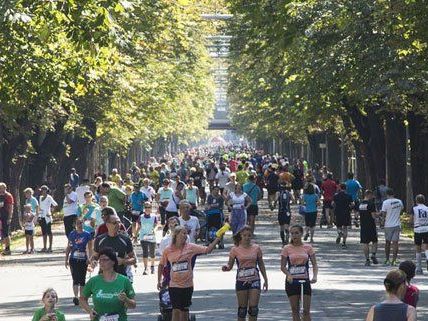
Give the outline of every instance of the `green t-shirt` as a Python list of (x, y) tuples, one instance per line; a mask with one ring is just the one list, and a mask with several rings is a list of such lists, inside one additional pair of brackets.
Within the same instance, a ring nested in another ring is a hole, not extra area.
[(241, 184), (241, 186), (247, 182), (249, 175), (249, 173), (247, 171), (241, 170), (237, 172), (236, 173), (236, 178), (237, 182)]
[[(126, 309), (123, 303), (119, 301), (118, 296), (119, 292), (124, 292), (128, 298), (135, 298), (135, 292), (128, 278), (118, 273), (116, 280), (109, 282), (105, 281), (102, 275), (98, 275), (91, 278), (86, 284), (83, 290), (83, 296), (87, 298), (92, 297), (94, 309), (100, 317), (105, 314), (119, 314), (119, 321), (127, 321)], [(97, 317), (95, 321), (100, 320)]]
[(122, 191), (119, 189), (115, 187), (111, 187), (108, 193), (108, 198), (109, 206), (113, 207), (116, 211), (117, 212), (123, 212), (125, 207), (124, 202), (125, 204), (125, 198), (126, 194)]
[[(36, 310), (33, 316), (32, 321), (39, 321), (46, 313), (45, 308), (43, 307), (37, 310)], [(63, 313), (62, 312), (58, 310), (54, 310), (56, 315), (57, 321), (65, 321), (65, 317)]]

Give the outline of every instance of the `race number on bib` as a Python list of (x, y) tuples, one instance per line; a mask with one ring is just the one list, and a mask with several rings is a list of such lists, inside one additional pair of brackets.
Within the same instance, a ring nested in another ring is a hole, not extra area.
[(172, 271), (175, 272), (184, 272), (189, 270), (189, 263), (186, 261), (182, 262), (179, 262), (173, 263), (172, 267)]
[(143, 237), (143, 241), (153, 242), (155, 239), (155, 238), (154, 234), (147, 234), (149, 235), (144, 235)]
[(299, 275), (306, 274), (306, 266), (302, 265), (303, 266), (290, 266), (289, 271), (291, 275)]
[(115, 315), (104, 315), (100, 317), (99, 321), (118, 321), (119, 319), (119, 315), (117, 314), (113, 314)]
[(257, 272), (256, 268), (241, 268), (238, 272), (238, 278), (247, 278), (255, 276), (257, 273)]

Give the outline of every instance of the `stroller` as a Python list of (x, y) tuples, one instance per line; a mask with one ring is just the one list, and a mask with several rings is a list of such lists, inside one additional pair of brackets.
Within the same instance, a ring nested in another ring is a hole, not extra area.
[[(216, 237), (216, 232), (223, 226), (224, 222), (224, 217), (223, 212), (219, 209), (211, 209), (205, 211), (206, 219), (206, 229), (205, 227), (206, 233), (206, 242), (209, 243), (213, 241)], [(222, 249), (224, 248), (224, 243), (223, 238), (222, 238), (219, 244), (219, 248)]]
[[(167, 287), (164, 287), (160, 290), (159, 295), (159, 303), (160, 315), (158, 315), (158, 321), (171, 321), (172, 317), (172, 307), (170, 299), (169, 292)], [(196, 321), (196, 316), (193, 314), (189, 314), (189, 321)]]

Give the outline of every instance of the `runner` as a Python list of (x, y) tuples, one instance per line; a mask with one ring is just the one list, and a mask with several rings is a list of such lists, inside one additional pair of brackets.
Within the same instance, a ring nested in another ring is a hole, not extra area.
[[(170, 217), (177, 216), (178, 218), (178, 212), (179, 204), (182, 199), (184, 199), (184, 195), (183, 192), (185, 185), (183, 182), (179, 182), (176, 188), (172, 194), (170, 198), (166, 207), (166, 217), (167, 221)], [(165, 236), (167, 229), (166, 225), (163, 230), (163, 236)]]
[[(135, 293), (131, 283), (128, 278), (122, 275), (118, 271), (119, 263), (119, 259), (112, 248), (103, 248), (99, 253), (100, 268), (102, 273), (91, 278), (86, 284), (80, 297), (80, 305), (89, 315), (90, 320), (97, 321), (127, 321), (127, 309), (131, 309), (136, 308)], [(93, 308), (89, 307), (88, 299), (92, 296)]]
[(389, 272), (384, 280), (384, 284), (386, 291), (387, 298), (379, 304), (372, 306), (369, 311), (367, 316), (366, 321), (416, 321), (416, 310), (414, 307), (402, 302), (401, 299), (404, 295), (406, 291), (406, 274), (400, 270), (396, 269)]
[(225, 163), (220, 163), (218, 172), (216, 175), (216, 183), (217, 185), (220, 189), (220, 193), (223, 194), (224, 189), (229, 179), (230, 175), (230, 170), (227, 168)]
[(332, 204), (334, 195), (336, 194), (337, 190), (337, 185), (335, 181), (333, 180), (333, 176), (331, 173), (327, 173), (327, 174), (326, 178), (324, 182), (322, 182), (321, 187), (323, 194), (323, 209), (325, 213), (328, 228), (332, 228), (333, 219), (333, 215), (334, 213)]
[(184, 190), (184, 197), (190, 204), (192, 208), (193, 209), (197, 209), (197, 207), (199, 203), (199, 192), (198, 187), (194, 186), (194, 182), (193, 178), (189, 178), (188, 181), (187, 187)]
[(73, 301), (74, 305), (79, 305), (79, 301), (78, 296), (82, 294), (83, 287), (85, 286), (87, 269), (89, 261), (89, 257), (88, 244), (92, 238), (91, 234), (83, 229), (84, 222), (83, 218), (78, 217), (76, 221), (76, 229), (71, 232), (68, 236), (68, 244), (65, 253), (65, 267), (67, 268), (70, 266), (71, 273), (73, 281), (73, 290), (74, 296)]
[(285, 183), (280, 185), (279, 196), (278, 219), (279, 224), (280, 228), (280, 235), (282, 242), (283, 246), (288, 244), (289, 240), (289, 227), (291, 219), (291, 209), (290, 205), (292, 201), (291, 188), (290, 186), (284, 185), (287, 183), (283, 182)]
[(229, 197), (230, 193), (232, 193), (235, 191), (236, 183), (237, 185), (236, 178), (236, 173), (231, 173), (229, 177), (229, 181), (226, 185), (224, 189), (222, 194), (225, 200), (227, 200)]
[(197, 255), (210, 253), (221, 240), (218, 236), (208, 247), (202, 246), (187, 242), (187, 231), (185, 227), (181, 226), (176, 226), (172, 238), (172, 243), (164, 251), (158, 267), (158, 282), (157, 287), (159, 291), (162, 287), (162, 279), (164, 268), (168, 263), (171, 267), (170, 272), (169, 293), (173, 309), (172, 316), (172, 321), (185, 321), (189, 320), (189, 308), (193, 302), (191, 302), (193, 291), (193, 272), (194, 260)]
[(169, 179), (164, 179), (163, 182), (163, 186), (158, 189), (158, 193), (156, 195), (156, 201), (158, 202), (159, 206), (159, 212), (161, 219), (161, 224), (165, 226), (166, 220), (166, 208), (173, 193), (173, 191), (169, 186)]
[(144, 204), (144, 212), (139, 218), (137, 222), (137, 234), (139, 234), (140, 243), (142, 248), (143, 254), (143, 258), (144, 270), (143, 275), (147, 275), (148, 261), (149, 253), (151, 260), (151, 274), (155, 274), (154, 273), (155, 251), (156, 245), (155, 231), (154, 230), (157, 224), (157, 219), (155, 215), (152, 215), (152, 205), (149, 201)]
[(130, 197), (131, 210), (132, 232), (134, 242), (136, 242), (138, 237), (137, 227), (137, 223), (140, 218), (140, 215), (143, 213), (144, 209), (144, 205), (149, 199), (146, 194), (141, 191), (140, 192), (140, 188), (139, 184), (134, 184), (134, 189)]
[(242, 321), (246, 320), (247, 308), (250, 321), (256, 321), (259, 311), (259, 304), (261, 288), (259, 270), (263, 276), (264, 282), (263, 287), (264, 291), (268, 291), (268, 280), (261, 250), (259, 246), (251, 242), (252, 231), (250, 226), (244, 226), (238, 233), (233, 236), (235, 245), (232, 247), (229, 254), (229, 260), (228, 264), (222, 267), (223, 272), (230, 271), (233, 267), (235, 260), (237, 264), (236, 286), (235, 286), (238, 304), (238, 321)]
[(252, 229), (252, 233), (254, 233), (255, 227), (255, 219), (259, 212), (258, 202), (262, 197), (262, 192), (259, 187), (255, 184), (255, 178), (254, 174), (250, 174), (248, 178), (248, 182), (243, 185), (243, 192), (249, 196), (251, 200), (251, 203), (248, 208), (247, 212), (248, 224), (251, 228)]
[(75, 223), (77, 217), (78, 205), (77, 193), (73, 191), (72, 185), (68, 184), (64, 184), (64, 193), (65, 195), (63, 203), (63, 213), (64, 217), (63, 220), (65, 229), (65, 233), (67, 237), (73, 231)]
[(77, 212), (79, 217), (82, 217), (84, 225), (83, 226), (84, 230), (91, 234), (91, 238), (88, 245), (89, 252), (89, 256), (92, 256), (93, 242), (94, 237), (95, 239), (95, 228), (97, 213), (95, 212), (100, 211), (99, 205), (93, 202), (93, 195), (91, 191), (85, 192), (84, 197), (86, 202), (80, 205)]
[[(39, 206), (38, 221), (40, 226), (41, 226), (43, 242), (43, 247), (40, 252), (52, 253), (52, 248), (53, 236), (51, 228), (52, 220), (53, 222), (52, 215), (52, 209), (57, 207), (58, 205), (51, 195), (48, 194), (48, 187), (44, 184), (41, 188), (41, 195), (39, 199)], [(47, 248), (47, 239), (49, 235), (49, 248)]]
[(346, 243), (347, 239), (348, 231), (348, 227), (351, 226), (351, 214), (352, 200), (352, 196), (346, 193), (346, 185), (342, 183), (343, 184), (339, 184), (338, 192), (334, 195), (333, 200), (333, 204), (336, 222), (337, 232), (338, 235), (336, 239), (336, 244), (340, 244), (342, 238), (342, 248), (346, 249), (347, 247)]
[(399, 270), (403, 271), (406, 275), (406, 292), (403, 299), (403, 302), (412, 306), (416, 308), (417, 304), (419, 300), (419, 290), (416, 286), (411, 284), (411, 280), (413, 279), (415, 275), (416, 265), (411, 261), (403, 261), (405, 262), (401, 262), (399, 266)]
[[(394, 197), (393, 189), (388, 189), (386, 193), (388, 198), (383, 202), (382, 207), (381, 214), (385, 219), (385, 260), (384, 265), (389, 265), (393, 266), (397, 265), (397, 258), (399, 246), (399, 242), (401, 227), (400, 216), (403, 212), (404, 208), (402, 201)], [(391, 262), (389, 260), (390, 254), (391, 242), (393, 249), (393, 258)]]
[(422, 248), (422, 242), (424, 249), (427, 267), (428, 270), (428, 208), (425, 204), (425, 199), (424, 195), (420, 194), (415, 197), (416, 205), (410, 213), (410, 223), (414, 225), (414, 239), (416, 254), (416, 274), (423, 274), (422, 267), (422, 256), (421, 252)]
[(231, 213), (229, 219), (232, 230), (234, 235), (246, 224), (247, 220), (247, 210), (251, 203), (252, 202), (250, 198), (247, 194), (242, 192), (242, 188), (240, 184), (236, 183), (235, 187), (235, 191), (229, 194), (227, 201), (229, 209)]
[(191, 204), (186, 200), (181, 200), (179, 204), (179, 219), (180, 225), (185, 227), (191, 243), (196, 243), (196, 239), (198, 238), (200, 229), (200, 224), (198, 218), (194, 216), (190, 215), (192, 208)]
[(53, 288), (49, 288), (45, 290), (42, 296), (42, 301), (45, 306), (36, 310), (33, 316), (32, 321), (65, 321), (64, 313), (59, 310), (55, 309), (55, 306), (58, 301), (58, 296), (56, 292)]
[[(378, 237), (376, 227), (376, 220), (377, 214), (372, 190), (366, 190), (364, 194), (364, 199), (359, 205), (359, 214), (361, 226), (360, 229), (360, 243), (363, 244), (363, 250), (365, 257), (366, 261), (365, 266), (371, 266), (370, 258), (374, 264), (378, 264), (378, 259), (377, 261), (376, 255), (378, 243)], [(371, 242), (372, 244), (371, 256), (369, 259), (369, 246)]]
[[(303, 321), (310, 321), (311, 319), (310, 313), (311, 297), (312, 290), (310, 285), (317, 282), (318, 268), (315, 253), (311, 245), (302, 243), (303, 229), (300, 225), (294, 225), (290, 228), (291, 242), (282, 249), (281, 256), (281, 270), (286, 276), (285, 289), (291, 305), (293, 321), (300, 321), (299, 309), (299, 305), (301, 293), (301, 287), (303, 287), (304, 298), (303, 301)], [(310, 279), (309, 272), (309, 261), (311, 261), (313, 272), (312, 280)], [(298, 282), (300, 281), (305, 281), (302, 283)]]
[(304, 214), (305, 220), (306, 232), (304, 238), (305, 242), (310, 236), (310, 242), (313, 243), (314, 241), (313, 239), (316, 222), (317, 216), (317, 207), (319, 203), (319, 198), (315, 192), (313, 184), (308, 184), (305, 190), (304, 189), (303, 201), (305, 205), (305, 216)]
[(3, 249), (2, 255), (11, 255), (10, 244), (10, 233), (9, 228), (12, 220), (14, 203), (14, 199), (12, 195), (7, 191), (7, 187), (5, 183), (0, 182), (0, 223), (1, 227), (2, 227), (0, 231), (2, 235), (2, 242), (4, 246), (4, 251)]
[(358, 212), (359, 198), (359, 194), (362, 189), (362, 187), (358, 180), (354, 179), (354, 174), (352, 173), (348, 173), (348, 178), (346, 182), (345, 181), (346, 189), (346, 193), (351, 196), (353, 204), (353, 206), (352, 210), (354, 213), (354, 222), (356, 227), (358, 228), (359, 226), (359, 220), (357, 210)]
[(271, 211), (273, 211), (276, 207), (278, 199), (279, 182), (279, 177), (276, 171), (279, 165), (275, 163), (270, 165), (269, 166), (265, 174), (266, 178), (265, 177), (266, 186), (268, 194), (268, 205)]

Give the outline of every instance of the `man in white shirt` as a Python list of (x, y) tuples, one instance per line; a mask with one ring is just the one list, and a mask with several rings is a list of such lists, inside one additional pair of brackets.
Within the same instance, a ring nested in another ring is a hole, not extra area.
[(64, 187), (65, 195), (63, 203), (63, 208), (65, 233), (67, 237), (73, 230), (77, 216), (77, 211), (78, 207), (77, 200), (77, 193), (73, 191), (71, 184), (65, 184)]
[(220, 193), (223, 194), (224, 189), (229, 180), (230, 175), (230, 171), (226, 166), (224, 163), (221, 163), (219, 167), (220, 167), (219, 171), (217, 173), (215, 178), (216, 182), (220, 189)]
[(78, 205), (81, 205), (85, 203), (85, 199), (84, 194), (89, 191), (90, 191), (89, 181), (88, 179), (84, 179), (82, 184), (76, 188), (77, 199)]
[(425, 253), (425, 257), (427, 261), (427, 270), (428, 268), (428, 208), (425, 204), (425, 199), (424, 195), (420, 194), (415, 197), (416, 204), (413, 208), (410, 214), (411, 222), (414, 226), (414, 239), (416, 254), (416, 274), (423, 274), (422, 270), (421, 257), (422, 243), (424, 248)]
[(179, 204), (179, 215), (180, 213), (179, 219), (180, 225), (185, 227), (188, 233), (190, 240), (191, 243), (195, 243), (200, 231), (200, 226), (198, 218), (190, 215), (190, 212), (192, 208), (191, 204), (186, 200), (181, 200)]
[(156, 195), (156, 192), (153, 187), (149, 185), (150, 182), (148, 178), (145, 178), (143, 181), (143, 185), (140, 190), (141, 192), (145, 194), (150, 202), (152, 202)]
[[(386, 258), (384, 264), (394, 266), (397, 264), (398, 246), (401, 228), (400, 215), (402, 214), (404, 207), (402, 201), (394, 197), (393, 189), (388, 189), (386, 193), (387, 198), (382, 204), (381, 214), (385, 219), (385, 254)], [(393, 258), (391, 262), (389, 261), (391, 242), (393, 249)]]

